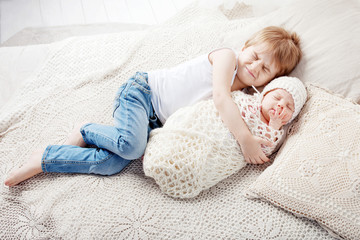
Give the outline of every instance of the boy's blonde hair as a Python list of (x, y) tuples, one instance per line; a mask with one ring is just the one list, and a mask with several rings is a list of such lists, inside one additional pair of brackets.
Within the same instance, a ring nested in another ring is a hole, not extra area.
[(295, 67), (299, 62), (302, 56), (302, 52), (300, 48), (300, 39), (298, 35), (294, 32), (288, 32), (283, 28), (275, 26), (270, 26), (261, 30), (253, 35), (250, 39), (245, 42), (245, 48), (254, 45), (259, 44), (266, 43), (268, 48), (266, 52), (272, 53), (275, 59), (277, 67), (279, 68), (279, 72), (277, 73), (276, 77), (284, 75), (288, 75)]

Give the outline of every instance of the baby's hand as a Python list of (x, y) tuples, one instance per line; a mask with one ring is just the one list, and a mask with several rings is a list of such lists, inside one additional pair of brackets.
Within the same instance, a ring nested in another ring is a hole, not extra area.
[(271, 127), (274, 129), (278, 130), (286, 123), (284, 120), (286, 117), (287, 116), (284, 110), (279, 107), (275, 110), (270, 110), (269, 113), (270, 118), (269, 125)]

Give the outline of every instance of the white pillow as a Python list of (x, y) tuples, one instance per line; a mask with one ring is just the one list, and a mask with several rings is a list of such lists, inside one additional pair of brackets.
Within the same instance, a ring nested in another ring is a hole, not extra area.
[(308, 86), (308, 100), (298, 118), (290, 127), (288, 136), (279, 151), (272, 165), (266, 169), (248, 189), (245, 193), (250, 198), (262, 198), (282, 208), (300, 216), (315, 220), (321, 225), (327, 229), (346, 239), (359, 239), (360, 235), (360, 147), (359, 143), (360, 129), (360, 105), (354, 103), (314, 86)]
[(301, 39), (301, 47), (303, 51), (303, 58), (299, 64), (291, 74), (306, 82), (316, 83), (346, 97), (348, 97), (360, 103), (360, 63), (359, 59), (360, 53), (360, 7), (359, 1), (353, 0), (320, 0), (316, 1), (310, 0), (299, 0), (288, 6), (283, 7), (269, 14), (259, 18), (251, 25), (249, 25), (246, 29), (242, 28), (238, 31), (228, 35), (224, 40), (224, 45), (238, 47), (239, 41), (244, 41), (253, 33), (267, 26), (274, 25), (281, 26), (288, 30), (297, 32)]

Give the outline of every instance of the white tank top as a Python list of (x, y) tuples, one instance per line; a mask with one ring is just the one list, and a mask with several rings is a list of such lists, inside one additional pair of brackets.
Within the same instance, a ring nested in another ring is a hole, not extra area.
[[(201, 100), (205, 100), (212, 97), (213, 92), (212, 85), (213, 87), (212, 78), (212, 65), (208, 58), (209, 54), (202, 55), (191, 60), (185, 62), (172, 68), (155, 70), (148, 72), (148, 83), (152, 91), (151, 99), (155, 112), (163, 124), (170, 115), (180, 108), (191, 105)], [(233, 84), (237, 69), (237, 65), (233, 75), (231, 86)]]

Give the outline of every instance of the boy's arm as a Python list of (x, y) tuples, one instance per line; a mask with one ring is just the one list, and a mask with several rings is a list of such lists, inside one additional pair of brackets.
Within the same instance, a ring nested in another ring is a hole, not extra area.
[(271, 143), (257, 136), (253, 136), (242, 118), (238, 109), (231, 96), (231, 81), (236, 65), (236, 57), (232, 50), (224, 49), (212, 53), (211, 59), (213, 67), (213, 100), (222, 120), (236, 139), (240, 146), (246, 162), (256, 164), (260, 164), (269, 161), (261, 149), (261, 144), (267, 145), (271, 145)]

